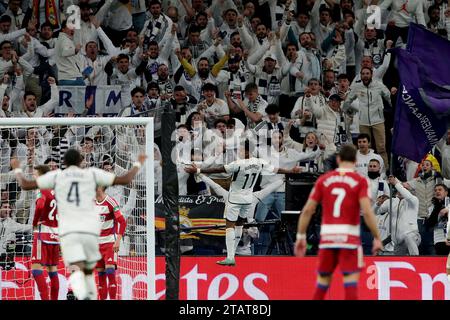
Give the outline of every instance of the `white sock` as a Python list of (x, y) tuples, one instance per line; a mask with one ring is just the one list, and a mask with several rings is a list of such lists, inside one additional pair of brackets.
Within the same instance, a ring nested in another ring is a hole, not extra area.
[(234, 250), (235, 248), (235, 252), (237, 248), (241, 239), (243, 231), (243, 226), (235, 226), (235, 243)]
[(85, 280), (88, 293), (88, 296), (90, 300), (97, 300), (97, 289), (95, 281), (94, 274), (89, 274), (91, 275), (85, 275)]
[(79, 271), (75, 271), (70, 275), (69, 280), (72, 289), (75, 296), (78, 300), (85, 300), (88, 296), (88, 290), (86, 286), (85, 278), (85, 274), (82, 271), (78, 270)]
[(227, 258), (230, 259), (234, 259), (235, 251), (235, 229), (233, 228), (227, 228), (226, 231), (226, 240)]
[(448, 274), (447, 277), (450, 283), (450, 274)]

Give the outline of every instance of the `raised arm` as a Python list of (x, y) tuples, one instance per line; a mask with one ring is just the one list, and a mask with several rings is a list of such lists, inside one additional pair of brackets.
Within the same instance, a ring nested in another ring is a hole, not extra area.
[(140, 154), (138, 157), (138, 161), (134, 163), (132, 167), (125, 175), (121, 176), (116, 176), (114, 180), (112, 185), (126, 185), (130, 183), (138, 172), (141, 166), (144, 165), (145, 162), (147, 158), (148, 157), (144, 154)]
[(38, 188), (37, 182), (33, 179), (29, 180), (24, 177), (23, 170), (21, 169), (21, 165), (20, 161), (16, 158), (12, 158), (14, 159), (11, 159), (11, 167), (14, 171), (16, 178), (17, 181), (22, 190), (33, 190)]
[(218, 184), (216, 183), (211, 179), (205, 175), (203, 174), (198, 174), (199, 178), (209, 186), (215, 191), (215, 193), (224, 198), (226, 198), (228, 195), (228, 191), (226, 190)]
[(44, 115), (46, 115), (50, 113), (58, 106), (59, 102), (59, 90), (55, 80), (52, 76), (48, 78), (48, 83), (50, 84), (51, 90), (51, 96), (50, 100), (43, 105), (39, 106), (43, 111)]
[(212, 168), (199, 168), (194, 164), (193, 164), (184, 168), (184, 171), (188, 173), (222, 173), (226, 172), (225, 168), (223, 165), (218, 167)]
[(106, 0), (103, 6), (99, 9), (95, 15), (95, 17), (98, 21), (101, 24), (103, 21), (106, 15), (106, 14), (110, 8), (111, 4), (112, 4), (113, 0)]

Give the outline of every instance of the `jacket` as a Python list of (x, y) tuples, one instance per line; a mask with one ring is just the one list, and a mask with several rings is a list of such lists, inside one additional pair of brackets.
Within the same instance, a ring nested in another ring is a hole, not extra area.
[[(412, 233), (419, 233), (417, 222), (417, 215), (419, 207), (419, 199), (411, 193), (399, 182), (394, 186), (404, 199), (400, 199), (396, 197), (392, 199), (392, 209), (391, 232), (392, 240), (395, 244), (399, 244), (403, 242), (407, 234)], [(386, 200), (381, 206), (375, 206), (376, 214), (382, 214), (389, 211), (390, 201)]]
[[(383, 111), (384, 109), (382, 98), (383, 98), (391, 105), (389, 89), (380, 81), (372, 79), (368, 86), (365, 86), (362, 82), (353, 84), (350, 92), (344, 103), (344, 107), (343, 108), (345, 112), (352, 111), (359, 111), (359, 121), (360, 125), (371, 126), (385, 122)], [(352, 102), (357, 99), (359, 100), (359, 110), (355, 110), (351, 105)]]

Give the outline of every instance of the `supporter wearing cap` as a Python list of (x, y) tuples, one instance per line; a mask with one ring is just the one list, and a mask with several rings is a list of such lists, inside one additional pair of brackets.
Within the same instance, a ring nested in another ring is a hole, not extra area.
[(341, 97), (337, 94), (333, 94), (327, 99), (339, 102), (343, 101)]
[[(245, 60), (245, 65), (249, 71), (254, 77), (257, 85), (259, 94), (270, 104), (279, 104), (279, 97), (281, 93), (281, 83), (284, 77), (288, 75), (291, 67), (291, 63), (286, 58), (282, 50), (279, 35), (276, 36), (271, 34), (270, 38), (273, 43), (274, 48), (274, 52), (269, 51), (264, 57), (263, 62), (263, 67), (249, 63), (249, 59)], [(279, 66), (277, 68), (277, 61)]]
[(327, 104), (320, 107), (313, 105), (312, 111), (317, 120), (317, 132), (319, 136), (319, 140), (321, 144), (325, 145), (324, 162), (324, 171), (332, 170), (336, 165), (336, 151), (338, 151), (341, 145), (348, 143), (352, 143), (352, 139), (349, 128), (351, 118), (341, 110), (341, 105), (342, 99), (338, 94), (334, 94), (329, 97)]

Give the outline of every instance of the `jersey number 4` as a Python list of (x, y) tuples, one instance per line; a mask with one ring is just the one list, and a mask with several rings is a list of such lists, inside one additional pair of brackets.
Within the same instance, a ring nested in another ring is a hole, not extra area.
[(341, 206), (346, 194), (346, 190), (342, 188), (333, 188), (331, 192), (332, 195), (337, 195), (337, 197), (334, 203), (333, 212), (333, 217), (339, 218), (338, 217), (340, 216), (341, 212)]
[(79, 206), (79, 193), (78, 182), (72, 182), (72, 184), (71, 184), (67, 198), (67, 202), (72, 203), (72, 202), (76, 202), (76, 206)]

